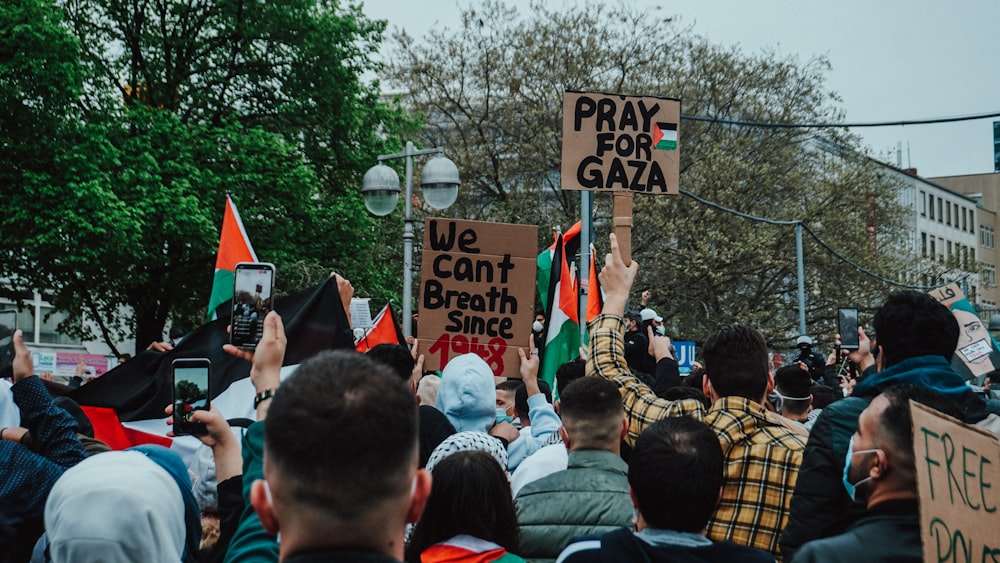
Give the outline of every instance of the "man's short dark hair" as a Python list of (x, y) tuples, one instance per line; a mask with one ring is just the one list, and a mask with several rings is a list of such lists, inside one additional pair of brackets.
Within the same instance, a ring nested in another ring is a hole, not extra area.
[[(527, 391), (525, 386), (522, 383), (515, 392), (515, 397), (514, 402), (517, 415), (523, 420), (530, 420)], [(547, 382), (538, 379), (538, 385), (541, 392), (545, 397), (548, 403), (552, 403), (552, 395), (551, 388)]]
[(913, 442), (911, 400), (924, 405), (961, 420), (962, 415), (956, 402), (942, 394), (924, 386), (908, 384), (903, 384), (890, 387), (881, 393), (889, 403), (878, 419), (878, 425), (880, 433), (894, 453), (897, 460), (897, 470), (903, 471), (911, 480), (915, 479), (915, 456)]
[(411, 352), (407, 347), (402, 345), (385, 343), (377, 345), (368, 350), (365, 355), (375, 360), (383, 363), (389, 366), (402, 380), (406, 381), (410, 380), (415, 363)]
[(654, 528), (696, 533), (703, 531), (715, 511), (723, 479), (724, 458), (717, 434), (706, 424), (688, 417), (670, 417), (656, 422), (641, 433), (636, 442), (631, 458), (628, 477), (640, 511), (648, 524)]
[(939, 355), (950, 361), (955, 351), (959, 336), (958, 322), (947, 308), (928, 294), (915, 291), (901, 291), (890, 294), (884, 303), (875, 314), (873, 322), (877, 343), (883, 349), (883, 366), (888, 367), (908, 358), (925, 355)]
[(810, 373), (796, 364), (780, 367), (775, 373), (775, 389), (782, 397), (782, 403), (789, 413), (800, 415), (806, 412), (810, 404), (810, 399), (812, 380)]
[(522, 381), (515, 379), (508, 379), (497, 384), (495, 389), (513, 393), (524, 384)]
[(571, 383), (560, 398), (560, 415), (567, 430), (574, 442), (574, 447), (585, 449), (606, 449), (620, 443), (622, 425), (624, 418), (623, 404), (617, 384), (609, 380), (595, 377), (585, 377)]
[(843, 398), (842, 392), (829, 386), (820, 384), (814, 384), (810, 389), (810, 393), (813, 397), (813, 409), (822, 409), (839, 399)]
[(586, 374), (586, 360), (578, 357), (562, 364), (557, 370), (555, 374), (555, 379), (556, 393), (560, 396), (565, 388), (572, 382), (585, 376)]
[(290, 500), (339, 521), (354, 520), (385, 501), (406, 493), (410, 486), (409, 473), (417, 463), (417, 406), (411, 392), (389, 367), (353, 351), (326, 351), (307, 360), (279, 387), (268, 413), (265, 429), (265, 456)]
[(705, 373), (719, 397), (736, 396), (760, 402), (767, 388), (769, 368), (767, 345), (761, 334), (753, 328), (745, 324), (737, 323), (723, 327), (711, 335), (705, 343), (703, 350)]

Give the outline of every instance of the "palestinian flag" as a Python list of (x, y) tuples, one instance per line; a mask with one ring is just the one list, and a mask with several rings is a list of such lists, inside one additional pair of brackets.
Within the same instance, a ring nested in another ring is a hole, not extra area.
[(677, 147), (677, 123), (654, 123), (654, 130), (653, 141), (655, 149), (666, 150), (675, 150)]
[[(227, 317), (197, 327), (171, 351), (164, 353), (146, 350), (92, 382), (73, 390), (60, 384), (46, 383), (53, 395), (67, 395), (81, 405), (93, 424), (96, 437), (116, 449), (122, 449), (143, 443), (156, 443), (170, 447), (190, 461), (202, 443), (190, 436), (168, 438), (164, 410), (172, 401), (172, 359), (208, 357), (211, 361), (210, 392), (211, 402), (228, 420), (241, 419), (247, 424), (256, 418), (253, 404), (254, 390), (249, 378), (251, 364), (222, 352), (222, 345), (228, 342)], [(288, 342), (282, 370), (282, 378), (293, 372), (299, 363), (323, 350), (339, 348), (353, 349), (353, 335), (339, 295), (336, 280), (331, 277), (321, 285), (276, 300), (275, 309), (282, 317)]]
[[(556, 245), (555, 240), (552, 245), (538, 255), (536, 281), (537, 288), (544, 311), (548, 312), (548, 304), (546, 300), (549, 290), (549, 284)], [(567, 261), (572, 261), (578, 252), (581, 244), (580, 237), (582, 222), (578, 221), (562, 235), (566, 246), (566, 250), (563, 255)], [(553, 238), (557, 240), (558, 232), (553, 228)]]
[(516, 555), (509, 553), (501, 546), (492, 542), (465, 535), (467, 536), (456, 536), (428, 548), (420, 554), (420, 560), (424, 563), (453, 563), (457, 562), (470, 563), (517, 563), (525, 561)]
[(545, 347), (540, 353), (541, 357), (540, 378), (554, 388), (554, 377), (557, 370), (562, 364), (579, 356), (580, 337), (577, 289), (571, 278), (569, 266), (563, 255), (567, 252), (564, 235), (558, 235), (552, 261), (553, 265), (547, 293), (546, 336)]
[(590, 260), (589, 277), (586, 312), (586, 323), (590, 322), (600, 314), (603, 308), (604, 299), (603, 290), (600, 285), (598, 277), (597, 264), (594, 245), (590, 244)]
[(227, 193), (226, 202), (213, 283), (206, 321), (217, 319), (216, 309), (225, 302), (231, 300), (233, 296), (234, 276), (235, 266), (240, 262), (257, 262), (257, 258), (248, 237), (237, 209), (231, 198)]
[(396, 321), (392, 313), (391, 307), (387, 304), (376, 317), (373, 322), (373, 326), (367, 330), (363, 336), (355, 342), (355, 349), (361, 353), (365, 353), (373, 347), (382, 344), (405, 345), (406, 341), (399, 325)]

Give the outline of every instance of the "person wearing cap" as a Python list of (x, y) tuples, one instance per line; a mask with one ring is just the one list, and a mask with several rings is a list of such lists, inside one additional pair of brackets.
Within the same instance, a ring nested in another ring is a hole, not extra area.
[(806, 366), (812, 379), (818, 381), (824, 382), (826, 359), (813, 349), (815, 344), (814, 340), (808, 335), (801, 335), (796, 340), (796, 346), (799, 351), (798, 355), (793, 361), (793, 363), (801, 362)]

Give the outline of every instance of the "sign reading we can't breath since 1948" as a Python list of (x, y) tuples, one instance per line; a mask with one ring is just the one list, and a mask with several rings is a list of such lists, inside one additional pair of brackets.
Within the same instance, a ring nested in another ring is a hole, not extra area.
[(420, 352), (425, 355), (425, 369), (441, 370), (453, 356), (474, 352), (485, 359), (496, 376), (519, 377), (518, 347), (529, 348), (535, 291), (537, 227), (531, 226), (430, 218), (425, 221), (424, 247), (422, 252), (419, 327)]
[(564, 103), (561, 185), (563, 190), (605, 190), (677, 195), (679, 188), (679, 152), (678, 127), (680, 119), (680, 100), (665, 98), (628, 96), (613, 94), (565, 92)]

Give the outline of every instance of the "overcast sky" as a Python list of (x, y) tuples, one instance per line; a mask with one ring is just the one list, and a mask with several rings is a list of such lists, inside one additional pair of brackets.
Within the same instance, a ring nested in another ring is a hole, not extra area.
[[(828, 74), (827, 88), (840, 93), (847, 122), (895, 121), (1000, 112), (1000, 35), (1000, 0), (840, 0), (834, 3), (809, 0), (635, 0), (634, 6), (655, 11), (657, 16), (678, 16), (682, 24), (693, 24), (695, 32), (719, 44), (739, 46), (751, 53), (770, 47), (782, 55), (797, 55), (802, 61), (814, 55), (827, 55), (833, 67)], [(917, 168), (920, 175), (926, 177), (994, 172), (992, 122), (995, 118), (956, 123), (856, 129), (875, 156), (895, 165), (897, 144), (901, 143), (901, 166)], [(400, 27), (418, 39), (434, 26), (455, 28), (459, 25), (458, 6), (469, 6), (469, 0), (365, 0), (363, 9), (371, 18), (388, 20), (390, 28)], [(527, 12), (528, 0), (507, 0)]]

